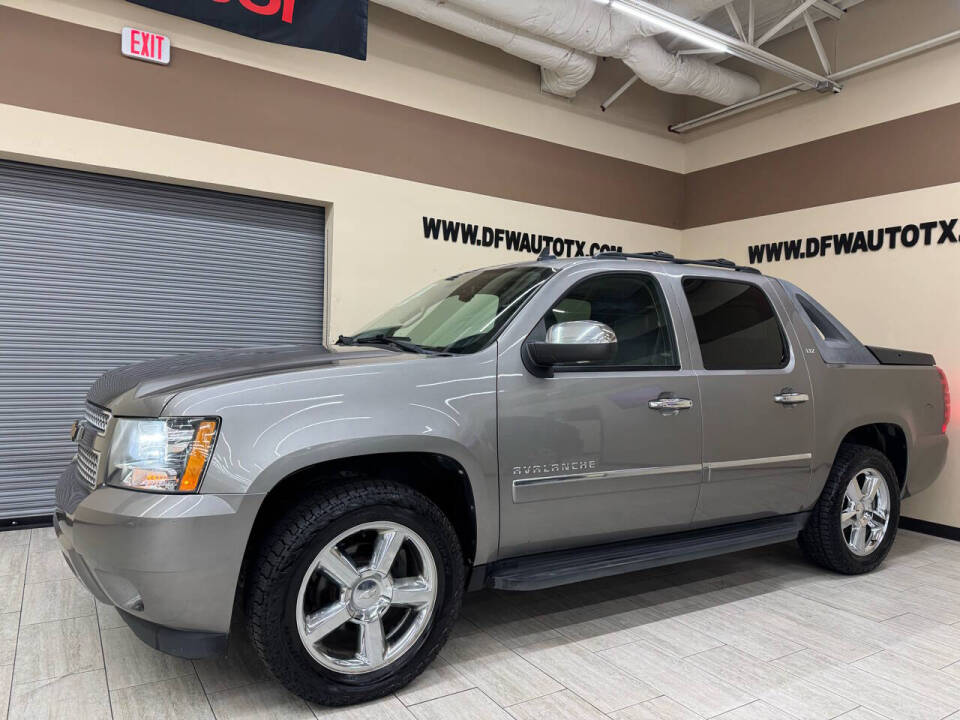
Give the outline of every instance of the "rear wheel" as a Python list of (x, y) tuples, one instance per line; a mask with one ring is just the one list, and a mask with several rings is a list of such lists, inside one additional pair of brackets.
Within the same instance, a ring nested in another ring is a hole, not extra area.
[(872, 571), (885, 558), (894, 540), (899, 519), (900, 501), (900, 487), (896, 473), (888, 458), (874, 448), (852, 444), (843, 444), (840, 449), (822, 494), (799, 538), (801, 546), (808, 557), (819, 565), (844, 574), (857, 574)]
[(449, 634), (458, 613), (464, 587), (464, 567), (457, 536), (445, 515), (427, 498), (406, 486), (371, 480), (320, 491), (286, 514), (268, 534), (251, 566), (247, 582), (247, 615), (252, 642), (268, 669), (290, 690), (316, 703), (333, 705), (363, 702), (397, 690), (418, 675), (436, 655)]

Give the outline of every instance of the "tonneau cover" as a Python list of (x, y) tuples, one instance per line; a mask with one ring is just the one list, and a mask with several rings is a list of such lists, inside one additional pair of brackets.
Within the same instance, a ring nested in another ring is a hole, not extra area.
[(882, 365), (892, 365), (932, 366), (936, 364), (933, 354), (895, 349), (871, 346), (866, 347)]

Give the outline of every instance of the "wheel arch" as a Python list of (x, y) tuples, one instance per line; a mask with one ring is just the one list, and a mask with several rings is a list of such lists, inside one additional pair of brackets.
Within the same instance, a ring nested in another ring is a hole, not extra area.
[(437, 504), (450, 520), (457, 534), (468, 567), (474, 564), (477, 552), (478, 534), (476, 501), (469, 474), (463, 464), (450, 455), (435, 452), (416, 451), (412, 452), (383, 452), (344, 456), (312, 463), (292, 471), (274, 483), (261, 502), (247, 541), (240, 581), (242, 585), (251, 550), (256, 547), (261, 537), (306, 490), (320, 485), (365, 478), (388, 480), (413, 488)]
[(888, 458), (896, 471), (901, 495), (905, 493), (909, 454), (907, 436), (903, 428), (898, 423), (884, 422), (877, 422), (857, 426), (846, 433), (839, 443), (834, 458), (840, 452), (840, 448), (845, 444), (858, 444), (876, 449)]

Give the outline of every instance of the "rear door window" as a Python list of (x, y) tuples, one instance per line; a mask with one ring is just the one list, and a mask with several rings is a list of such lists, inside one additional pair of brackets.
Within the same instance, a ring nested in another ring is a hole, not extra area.
[(789, 359), (789, 349), (776, 314), (768, 298), (758, 286), (749, 283), (711, 278), (685, 277), (682, 284), (692, 315), (705, 370), (783, 369)]

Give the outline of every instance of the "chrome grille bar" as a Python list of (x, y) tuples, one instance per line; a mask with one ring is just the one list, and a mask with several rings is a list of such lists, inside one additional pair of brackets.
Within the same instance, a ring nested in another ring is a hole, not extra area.
[(105, 409), (88, 402), (85, 406), (84, 413), (84, 421), (91, 427), (95, 429), (98, 435), (102, 435), (105, 431), (111, 416), (110, 412)]
[(97, 478), (99, 463), (99, 453), (88, 448), (82, 447), (77, 447), (76, 464), (79, 477), (91, 490), (95, 489), (97, 485)]

